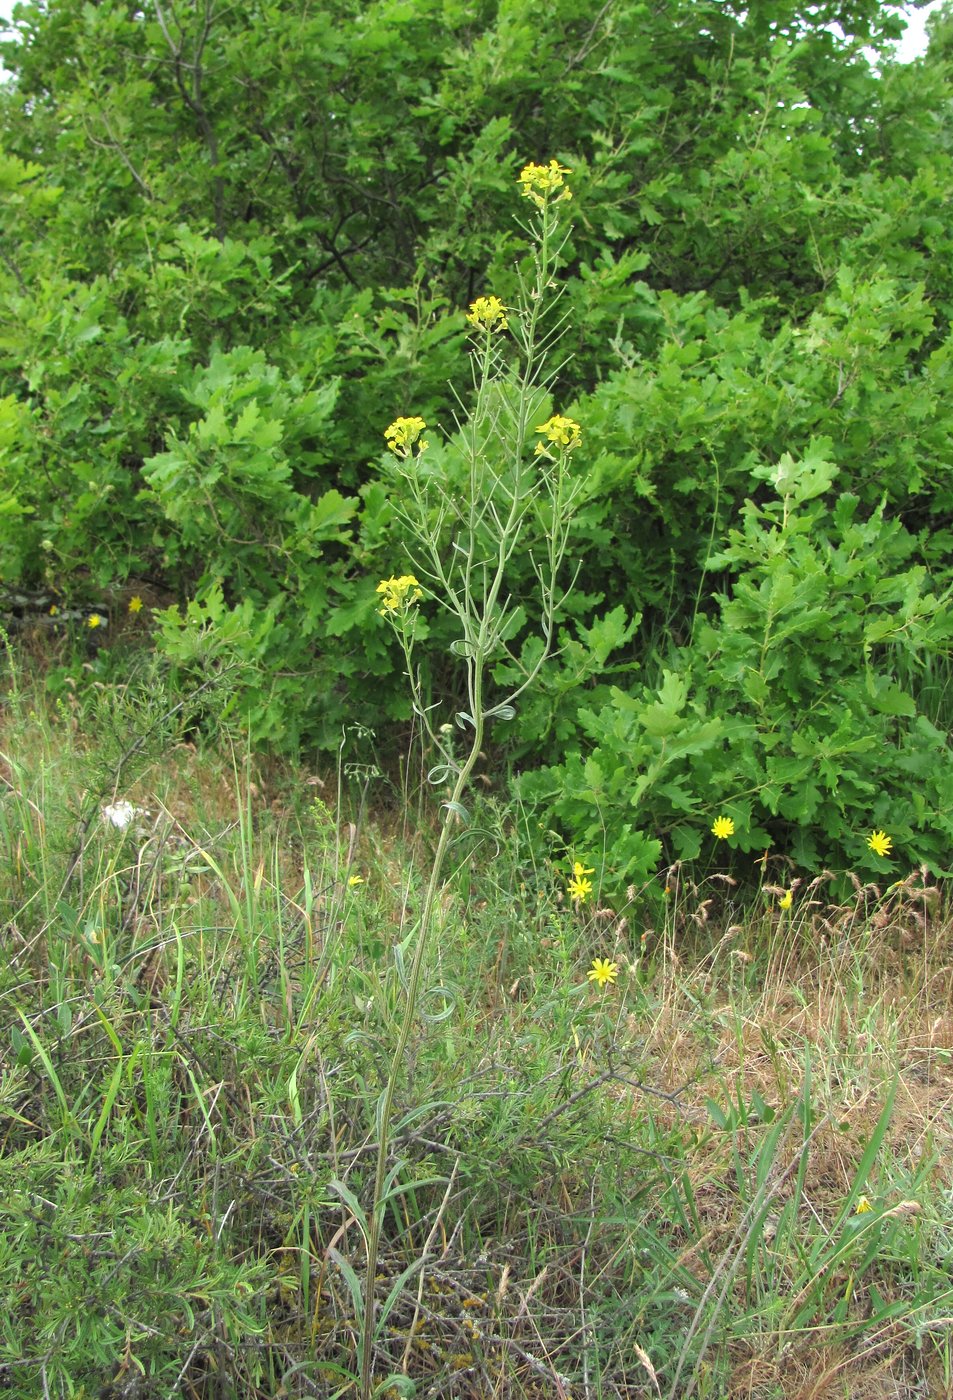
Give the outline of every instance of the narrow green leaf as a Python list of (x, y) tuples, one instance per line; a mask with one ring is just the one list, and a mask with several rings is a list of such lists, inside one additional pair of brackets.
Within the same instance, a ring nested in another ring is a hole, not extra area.
[(360, 1229), (366, 1245), (369, 1238), (369, 1227), (366, 1215), (353, 1191), (342, 1181), (338, 1179), (332, 1179), (328, 1184), (328, 1189), (338, 1196), (347, 1205)]

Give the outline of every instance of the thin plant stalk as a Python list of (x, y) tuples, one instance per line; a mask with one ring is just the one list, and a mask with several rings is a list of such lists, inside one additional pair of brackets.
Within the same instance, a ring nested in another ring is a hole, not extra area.
[[(475, 403), (461, 434), (468, 460), (468, 499), (462, 508), (432, 474), (420, 474), (412, 454), (425, 425), (421, 419), (398, 419), (390, 431), (409, 503), (400, 513), (421, 554), (413, 564), (424, 576), (435, 600), (458, 618), (462, 634), (453, 651), (465, 661), (468, 712), (457, 714), (457, 726), (472, 733), (465, 757), (460, 762), (445, 734), (434, 728), (413, 666), (414, 610), (423, 593), (414, 574), (382, 583), (383, 614), (393, 620), (403, 649), (416, 713), (443, 762), (430, 771), (431, 782), (452, 784), (421, 910), (399, 1035), (377, 1111), (377, 1149), (373, 1196), (366, 1227), (367, 1266), (359, 1346), (361, 1400), (372, 1400), (376, 1325), (375, 1292), (381, 1233), (389, 1195), (387, 1184), (391, 1120), (396, 1090), (416, 1014), (436, 902), (455, 823), (469, 819), (462, 802), (483, 746), (488, 720), (512, 716), (512, 702), (533, 683), (552, 648), (556, 615), (570, 589), (557, 595), (557, 579), (568, 548), (570, 523), (581, 488), (566, 475), (568, 455), (579, 442), (579, 427), (569, 419), (556, 416), (536, 432), (552, 431), (536, 451), (532, 473), (526, 462), (526, 444), (549, 381), (543, 370), (546, 352), (558, 333), (541, 331), (546, 299), (561, 244), (554, 247), (560, 213), (554, 206), (568, 197), (560, 168), (552, 161), (549, 168), (528, 166), (520, 179), (540, 213), (530, 232), (536, 244), (534, 277), (529, 287), (521, 279), (516, 341), (523, 364), (515, 379), (509, 378), (498, 334), (507, 328), (501, 302), (481, 324), (474, 302), (470, 321), (482, 335), (474, 373)], [(516, 661), (506, 642), (508, 624), (516, 613), (506, 589), (508, 568), (532, 521), (543, 525), (542, 559), (532, 561), (539, 588), (542, 652), (523, 670), (518, 684), (505, 701), (488, 707), (485, 692), (488, 667), (502, 655)], [(493, 392), (494, 384), (507, 382), (516, 392), (515, 407)], [(456, 523), (462, 536), (446, 553), (446, 527)], [(526, 184), (526, 171), (538, 172), (539, 185)], [(548, 516), (539, 514), (539, 498), (547, 502)]]
[[(417, 943), (408, 979), (405, 1010), (387, 1081), (378, 1108), (378, 1146), (372, 1208), (368, 1224), (367, 1255), (367, 1282), (365, 1294), (361, 1366), (361, 1394), (364, 1400), (371, 1400), (374, 1329), (374, 1295), (380, 1236), (386, 1205), (384, 1190), (389, 1142), (389, 1130), (395, 1090), (414, 1019), (434, 903), (439, 890), (455, 812), (451, 804), (445, 818), (434, 857), (421, 914)], [(450, 802), (459, 805), (480, 752), (483, 735), (482, 717), (478, 717), (471, 749), (458, 774)]]

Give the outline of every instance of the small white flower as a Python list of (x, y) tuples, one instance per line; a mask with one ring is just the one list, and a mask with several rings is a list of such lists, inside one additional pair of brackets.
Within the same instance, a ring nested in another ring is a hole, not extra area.
[(105, 805), (102, 809), (102, 816), (104, 821), (116, 828), (125, 831), (135, 816), (147, 816), (145, 809), (136, 807), (127, 800), (122, 800), (114, 804)]

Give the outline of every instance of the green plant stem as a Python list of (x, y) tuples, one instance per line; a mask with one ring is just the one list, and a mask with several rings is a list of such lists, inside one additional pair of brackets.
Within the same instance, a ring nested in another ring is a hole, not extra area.
[[(429, 577), (440, 584), (461, 624), (466, 653), (468, 715), (461, 718), (472, 726), (473, 738), (466, 760), (456, 769), (449, 749), (432, 730), (424, 704), (415, 705), (428, 734), (456, 775), (425, 893), (398, 1040), (377, 1112), (377, 1154), (373, 1196), (367, 1226), (367, 1266), (360, 1331), (360, 1400), (372, 1400), (376, 1278), (380, 1239), (387, 1202), (385, 1192), (391, 1119), (397, 1084), (415, 1017), (435, 902), (451, 835), (451, 821), (462, 811), (461, 800), (482, 748), (485, 727), (484, 688), (486, 669), (499, 646), (502, 623), (499, 614), (507, 567), (517, 545), (528, 509), (524, 458), (526, 437), (536, 409), (537, 337), (550, 275), (550, 240), (556, 229), (555, 215), (546, 207), (540, 220), (535, 286), (528, 294), (529, 316), (522, 342), (524, 365), (519, 381), (519, 403), (513, 430), (514, 478), (504, 510), (497, 514), (483, 456), (481, 431), (490, 413), (489, 387), (494, 357), (491, 333), (484, 337), (469, 432), (469, 500), (467, 504), (465, 557), (446, 566), (433, 533), (410, 521), (429, 559)], [(546, 477), (554, 511), (547, 542), (549, 572), (540, 572), (544, 621), (544, 651), (515, 694), (521, 693), (535, 677), (552, 642), (556, 574), (566, 547), (565, 523), (559, 520), (561, 507), (568, 512), (571, 502), (563, 502), (562, 458), (554, 478)], [(480, 528), (488, 513), (496, 532), (495, 550), (478, 556)], [(413, 689), (412, 633), (402, 618), (400, 635), (410, 682)], [(409, 475), (414, 492), (419, 492), (413, 473)]]
[(483, 657), (481, 652), (475, 659), (474, 735), (469, 754), (459, 770), (435, 853), (420, 919), (418, 939), (409, 977), (405, 1010), (398, 1040), (378, 1114), (378, 1145), (373, 1198), (367, 1237), (367, 1264), (361, 1349), (361, 1400), (371, 1400), (373, 1377), (373, 1348), (375, 1329), (375, 1284), (380, 1237), (386, 1205), (382, 1200), (389, 1144), (389, 1130), (395, 1091), (415, 1014), (425, 956), (429, 940), (430, 922), (450, 837), (451, 823), (482, 747), (484, 724), (481, 712), (482, 672)]

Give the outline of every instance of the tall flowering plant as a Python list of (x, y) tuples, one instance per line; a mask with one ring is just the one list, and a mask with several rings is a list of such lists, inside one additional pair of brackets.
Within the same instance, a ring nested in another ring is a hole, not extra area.
[[(397, 418), (383, 431), (399, 490), (394, 492), (410, 544), (411, 571), (379, 583), (380, 613), (393, 628), (403, 650), (415, 711), (438, 759), (428, 776), (431, 783), (450, 790), (418, 924), (397, 952), (401, 969), (410, 954), (401, 1030), (377, 1113), (377, 1159), (372, 1206), (366, 1221), (367, 1266), (360, 1348), (361, 1400), (370, 1400), (373, 1390), (373, 1343), (384, 1317), (375, 1314), (374, 1293), (381, 1228), (387, 1197), (389, 1132), (396, 1088), (404, 1066), (425, 970), (434, 908), (442, 883), (445, 860), (454, 827), (470, 820), (464, 798), (489, 725), (512, 718), (520, 696), (532, 685), (552, 648), (557, 618), (574, 580), (563, 578), (571, 521), (583, 487), (571, 459), (582, 443), (582, 427), (563, 413), (546, 413), (553, 376), (549, 357), (559, 332), (552, 313), (560, 294), (553, 279), (567, 235), (568, 169), (551, 160), (547, 165), (526, 164), (519, 176), (519, 191), (530, 207), (524, 227), (533, 248), (530, 274), (520, 278), (518, 296), (510, 306), (490, 291), (474, 300), (466, 317), (471, 336), (472, 397), (452, 444), (463, 474), (452, 480), (427, 454), (426, 422), (414, 414)], [(424, 700), (415, 669), (414, 653), (418, 608), (441, 607), (453, 616), (458, 634), (450, 649), (464, 672), (466, 703), (453, 719), (467, 739), (461, 750)], [(541, 643), (526, 664), (509, 647), (525, 616), (510, 592), (516, 555), (533, 557)], [(491, 694), (491, 668), (504, 657), (517, 669), (518, 679), (506, 694)]]

